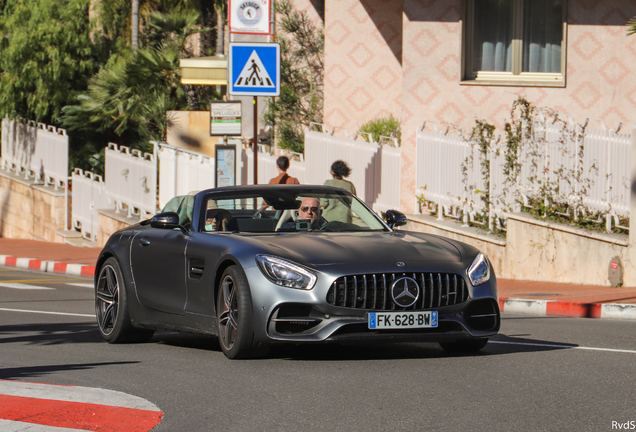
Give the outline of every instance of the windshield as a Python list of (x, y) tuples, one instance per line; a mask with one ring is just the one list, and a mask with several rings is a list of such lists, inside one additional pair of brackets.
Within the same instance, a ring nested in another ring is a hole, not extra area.
[(375, 213), (371, 211), (357, 198), (345, 191), (314, 191), (298, 188), (290, 189), (282, 188), (255, 192), (242, 191), (234, 194), (229, 192), (208, 194), (204, 201), (205, 214), (200, 231), (209, 232), (237, 232), (262, 233), (285, 232), (313, 232), (317, 231), (338, 232), (348, 232), (378, 230), (388, 230)]

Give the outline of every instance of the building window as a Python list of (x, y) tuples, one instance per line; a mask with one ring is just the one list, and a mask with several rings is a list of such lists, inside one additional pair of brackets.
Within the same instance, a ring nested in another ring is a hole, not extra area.
[(464, 29), (464, 80), (468, 82), (495, 82), (499, 84), (522, 85), (563, 85), (565, 65), (565, 11), (564, 0), (466, 0), (466, 17)]

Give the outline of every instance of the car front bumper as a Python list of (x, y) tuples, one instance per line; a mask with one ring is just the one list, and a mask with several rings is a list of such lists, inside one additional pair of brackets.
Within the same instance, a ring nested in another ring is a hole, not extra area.
[(448, 341), (470, 338), (485, 338), (497, 333), (500, 326), (500, 318), (495, 275), (486, 283), (474, 288), (467, 281), (468, 293), (467, 299), (459, 304), (417, 309), (427, 311), (438, 311), (438, 326), (432, 328), (410, 329), (390, 329), (382, 330), (370, 329), (368, 323), (369, 312), (381, 311), (376, 309), (365, 309), (335, 306), (327, 302), (327, 295), (332, 284), (337, 279), (336, 275), (320, 274), (314, 288), (310, 290), (302, 290), (283, 287), (274, 284), (264, 277), (257, 266), (245, 269), (249, 281), (253, 307), (253, 321), (255, 336), (260, 342), (275, 343), (293, 342), (297, 343), (339, 341), (388, 340), (420, 341), (425, 342)]

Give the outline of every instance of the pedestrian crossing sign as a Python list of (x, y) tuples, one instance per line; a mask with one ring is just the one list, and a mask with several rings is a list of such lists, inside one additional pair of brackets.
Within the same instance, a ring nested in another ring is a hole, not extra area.
[(273, 43), (231, 43), (229, 52), (228, 77), (228, 93), (232, 95), (275, 96), (280, 95), (280, 45)]

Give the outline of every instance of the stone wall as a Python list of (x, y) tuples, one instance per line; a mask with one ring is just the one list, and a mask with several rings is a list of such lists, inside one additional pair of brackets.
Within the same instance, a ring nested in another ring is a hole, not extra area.
[(607, 275), (612, 258), (618, 257), (624, 269), (624, 286), (636, 286), (636, 261), (631, 257), (627, 235), (597, 233), (561, 224), (552, 223), (539, 220), (525, 213), (513, 213), (508, 219), (506, 240), (481, 232), (475, 228), (463, 228), (453, 221), (437, 221), (435, 216), (419, 215), (410, 215), (406, 230), (431, 233), (470, 244), (479, 249), (489, 257), (499, 278), (605, 286), (611, 286)]
[(98, 210), (98, 221), (97, 244), (98, 247), (103, 247), (106, 243), (111, 235), (117, 231), (126, 227), (140, 222), (140, 218), (130, 218), (122, 213), (118, 213), (113, 210)]
[(56, 232), (60, 230), (65, 230), (67, 226), (65, 218), (65, 206), (70, 209), (70, 196), (67, 203), (64, 190), (60, 189), (55, 189), (51, 186), (44, 186), (40, 183), (35, 182), (2, 170), (0, 174), (0, 236), (9, 238), (28, 239), (62, 243), (65, 239)]

